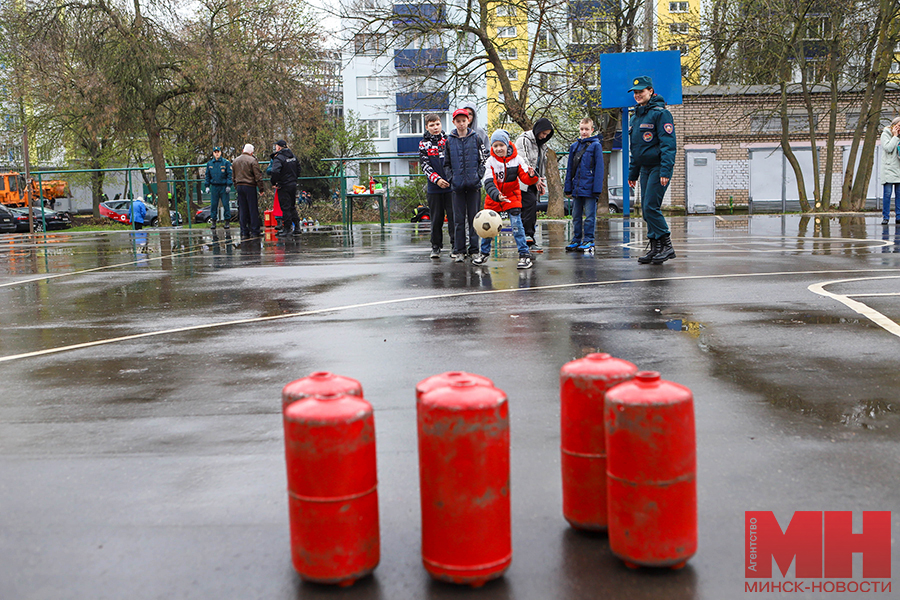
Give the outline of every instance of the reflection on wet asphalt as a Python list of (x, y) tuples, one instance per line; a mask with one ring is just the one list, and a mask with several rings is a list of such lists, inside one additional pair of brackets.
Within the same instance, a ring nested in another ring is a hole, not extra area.
[[(24, 235), (0, 236), (0, 357), (200, 325), (220, 325), (0, 362), (0, 560), (14, 577), (0, 577), (0, 598), (62, 597), (76, 599), (132, 597), (326, 598), (338, 591), (299, 582), (290, 565), (279, 394), (284, 383), (321, 369), (360, 379), (376, 414), (383, 560), (374, 575), (339, 593), (343, 598), (449, 598), (477, 594), (489, 598), (729, 598), (743, 594), (743, 510), (771, 510), (786, 520), (794, 510), (891, 510), (900, 515), (896, 484), (900, 471), (897, 350), (900, 339), (862, 314), (807, 289), (813, 284), (852, 279), (828, 286), (896, 322), (900, 317), (900, 232), (874, 216), (765, 216), (675, 217), (669, 221), (678, 257), (662, 266), (636, 264), (646, 242), (641, 221), (600, 220), (594, 256), (565, 252), (570, 222), (540, 222), (539, 240), (545, 248), (530, 271), (517, 271), (513, 238), (505, 236), (484, 267), (452, 263), (446, 255), (431, 261), (428, 228), (410, 224), (310, 230), (298, 240), (243, 239), (236, 233), (204, 229), (150, 230), (135, 233), (49, 234), (36, 244)], [(609, 352), (693, 389), (697, 416), (700, 551), (684, 571), (629, 571), (611, 555), (605, 536), (573, 532), (560, 516), (558, 388), (560, 366), (591, 351)], [(490, 376), (510, 397), (514, 563), (505, 577), (473, 593), (429, 580), (420, 563), (414, 385), (427, 376), (456, 368)]]

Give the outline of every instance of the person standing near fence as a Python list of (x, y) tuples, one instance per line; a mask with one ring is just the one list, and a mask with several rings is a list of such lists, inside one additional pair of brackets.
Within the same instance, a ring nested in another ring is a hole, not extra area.
[(640, 264), (659, 264), (676, 257), (671, 241), (670, 231), (661, 210), (662, 202), (673, 173), (676, 151), (675, 127), (672, 115), (666, 108), (665, 100), (654, 92), (651, 77), (640, 76), (633, 79), (633, 85), (628, 91), (633, 92), (637, 106), (629, 124), (631, 152), (628, 177), (629, 185), (633, 188), (639, 179), (641, 188), (642, 216), (647, 224), (649, 245), (648, 253), (638, 258)]
[(254, 155), (255, 149), (253, 145), (248, 143), (243, 148), (242, 154), (235, 160), (232, 166), (233, 170), (233, 176), (236, 187), (241, 236), (245, 238), (250, 237), (258, 237), (261, 233), (261, 226), (259, 216), (258, 194), (264, 190), (262, 173), (258, 161)]
[(213, 150), (213, 159), (209, 161), (206, 166), (205, 182), (206, 192), (210, 194), (211, 200), (210, 214), (211, 222), (211, 229), (215, 229), (218, 215), (218, 207), (220, 200), (223, 204), (224, 216), (224, 228), (228, 229), (230, 225), (231, 213), (229, 196), (233, 182), (231, 163), (222, 157), (221, 147), (216, 146)]
[(429, 214), (431, 221), (431, 251), (430, 258), (439, 259), (443, 244), (443, 226), (445, 214), (447, 218), (450, 244), (450, 248), (454, 248), (454, 219), (451, 198), (450, 184), (445, 176), (444, 167), (445, 146), (447, 137), (443, 130), (439, 114), (432, 113), (425, 116), (426, 130), (419, 144), (419, 155), (421, 169), (427, 180), (427, 194)]
[(892, 190), (895, 202), (895, 223), (900, 225), (900, 147), (900, 117), (895, 117), (890, 125), (885, 127), (881, 135), (882, 156), (881, 169), (883, 188), (882, 225), (889, 225)]
[(271, 182), (276, 191), (279, 204), (283, 214), (283, 228), (275, 235), (279, 237), (285, 237), (289, 235), (300, 236), (301, 232), (299, 214), (296, 206), (297, 186), (299, 171), (299, 165), (296, 158), (288, 147), (286, 140), (280, 139), (275, 142), (271, 165)]

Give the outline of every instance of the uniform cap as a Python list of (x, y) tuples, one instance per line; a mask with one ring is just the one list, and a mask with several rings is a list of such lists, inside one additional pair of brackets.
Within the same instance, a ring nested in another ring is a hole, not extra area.
[(277, 140), (276, 140), (275, 144), (283, 148), (287, 148), (288, 146), (287, 142), (285, 140), (281, 139)]
[(644, 89), (653, 87), (652, 79), (648, 76), (640, 76), (633, 79), (633, 86), (627, 91), (631, 92), (644, 90)]
[(221, 147), (217, 146), (216, 145), (213, 149), (213, 152), (221, 152)]

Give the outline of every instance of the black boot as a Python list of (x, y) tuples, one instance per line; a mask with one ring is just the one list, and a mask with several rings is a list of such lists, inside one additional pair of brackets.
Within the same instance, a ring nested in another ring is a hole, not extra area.
[(637, 259), (640, 264), (649, 264), (655, 255), (659, 252), (660, 248), (659, 240), (655, 238), (648, 238), (648, 249), (647, 253)]
[(653, 256), (651, 262), (656, 265), (661, 264), (668, 260), (676, 257), (676, 255), (671, 242), (670, 234), (666, 233), (659, 241), (659, 250), (657, 254)]

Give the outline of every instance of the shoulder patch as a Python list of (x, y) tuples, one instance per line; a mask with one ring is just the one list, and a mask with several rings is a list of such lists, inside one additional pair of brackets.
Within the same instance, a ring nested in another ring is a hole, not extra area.
[(666, 133), (671, 134), (673, 134), (674, 130), (674, 124), (672, 123), (664, 123), (663, 127)]

